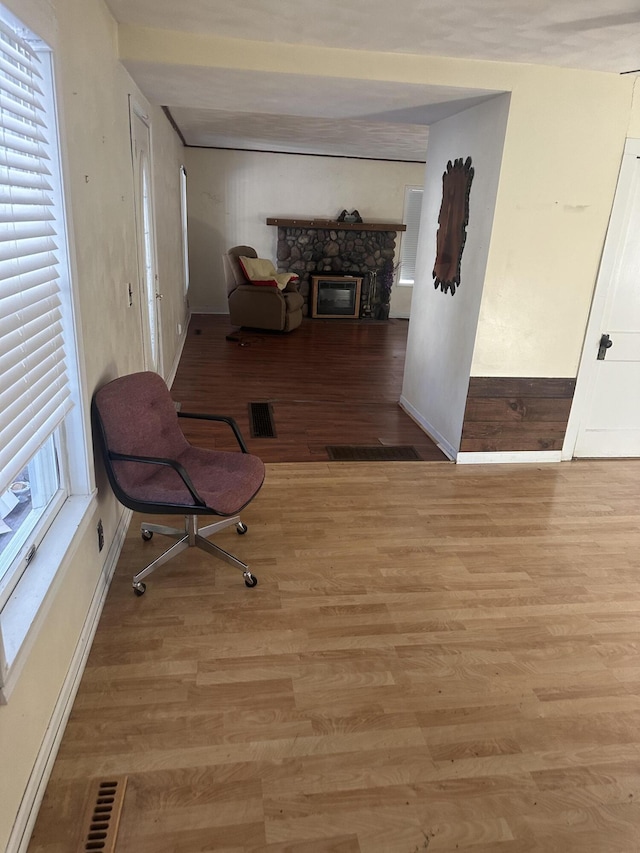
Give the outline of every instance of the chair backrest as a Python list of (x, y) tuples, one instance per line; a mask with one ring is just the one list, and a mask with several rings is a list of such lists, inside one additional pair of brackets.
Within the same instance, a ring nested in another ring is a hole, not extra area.
[(228, 295), (240, 285), (248, 283), (238, 260), (240, 256), (256, 258), (258, 257), (256, 250), (248, 246), (237, 246), (230, 249), (227, 253), (223, 254), (223, 266), (227, 291)]
[(179, 426), (175, 406), (164, 381), (157, 373), (146, 371), (123, 376), (110, 382), (95, 393), (92, 403), (93, 424), (105, 456), (105, 464), (112, 487), (119, 498), (118, 487), (129, 495), (132, 490), (139, 492), (140, 485), (157, 471), (157, 466), (141, 463), (109, 461), (108, 452), (151, 457), (161, 457), (174, 459), (189, 445)]

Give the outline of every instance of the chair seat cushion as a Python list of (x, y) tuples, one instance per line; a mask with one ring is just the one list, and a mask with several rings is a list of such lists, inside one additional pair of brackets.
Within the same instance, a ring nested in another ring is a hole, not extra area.
[[(218, 514), (225, 516), (234, 515), (247, 505), (259, 490), (263, 482), (265, 473), (264, 465), (259, 458), (251, 454), (210, 450), (189, 446), (175, 459), (186, 469), (197, 492), (206, 503), (208, 508)], [(128, 487), (129, 494), (135, 499), (152, 503), (189, 504), (193, 501), (178, 473), (167, 467), (144, 466), (147, 470), (152, 469), (154, 473), (143, 481)], [(119, 462), (114, 464), (114, 468), (136, 464)]]

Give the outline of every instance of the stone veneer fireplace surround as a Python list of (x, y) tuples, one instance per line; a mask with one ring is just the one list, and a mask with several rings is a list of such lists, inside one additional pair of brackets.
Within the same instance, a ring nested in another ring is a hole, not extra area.
[(368, 306), (374, 318), (380, 301), (375, 288), (376, 274), (381, 271), (386, 261), (395, 257), (397, 232), (406, 231), (406, 225), (398, 223), (349, 223), (332, 220), (267, 218), (267, 225), (278, 226), (277, 261), (279, 270), (297, 273), (300, 279), (300, 291), (305, 299), (304, 314), (310, 314), (309, 303), (311, 276), (315, 274), (362, 276), (361, 307)]

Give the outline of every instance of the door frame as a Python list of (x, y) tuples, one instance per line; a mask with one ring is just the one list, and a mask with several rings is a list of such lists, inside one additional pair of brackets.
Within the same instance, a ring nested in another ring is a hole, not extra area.
[[(158, 284), (157, 235), (156, 230), (153, 179), (152, 143), (152, 128), (148, 113), (129, 94), (130, 132), (136, 237), (138, 277), (138, 294), (145, 369), (155, 371), (163, 376), (162, 322), (161, 324)], [(149, 226), (152, 238), (151, 243), (151, 262), (153, 266), (153, 294), (147, 293), (147, 276), (144, 267), (145, 249), (141, 242), (143, 223), (143, 208), (144, 204), (140, 155), (136, 148), (136, 142), (134, 126), (136, 118), (147, 128), (147, 149), (146, 154), (148, 172)], [(154, 325), (155, 329), (151, 329), (151, 318), (148, 306), (153, 296)], [(156, 356), (154, 365), (152, 337), (155, 332)]]
[(612, 209), (597, 277), (578, 370), (575, 390), (560, 458), (565, 462), (572, 459), (583, 422), (589, 411), (594, 392), (597, 366), (597, 354), (600, 338), (604, 331), (603, 324), (605, 312), (608, 308), (614, 278), (613, 273), (623, 247), (626, 234), (626, 223), (632, 198), (634, 161), (640, 158), (640, 139), (627, 138), (622, 156)]

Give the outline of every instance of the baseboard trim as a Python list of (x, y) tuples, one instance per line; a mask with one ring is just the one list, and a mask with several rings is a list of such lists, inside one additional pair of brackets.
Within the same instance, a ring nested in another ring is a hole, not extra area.
[(191, 315), (190, 311), (184, 322), (182, 332), (178, 344), (175, 357), (169, 374), (164, 378), (169, 388), (171, 387), (175, 378), (186, 340)]
[(124, 542), (132, 514), (131, 510), (124, 510), (119, 522), (99, 579), (65, 679), (42, 742), (18, 811), (5, 853), (26, 853), (44, 794), (81, 679), (107, 594)]
[(490, 464), (513, 463), (521, 464), (524, 463), (534, 464), (541, 463), (554, 463), (562, 461), (562, 454), (559, 449), (558, 451), (516, 451), (494, 452), (459, 452), (455, 461), (459, 464)]
[(444, 437), (440, 435), (436, 429), (425, 419), (419, 413), (402, 395), (399, 401), (399, 405), (436, 444), (441, 451), (451, 460), (456, 460), (456, 451)]

